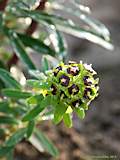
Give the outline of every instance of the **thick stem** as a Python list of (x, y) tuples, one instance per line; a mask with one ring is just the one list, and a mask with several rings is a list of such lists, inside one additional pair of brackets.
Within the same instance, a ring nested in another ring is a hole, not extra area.
[[(31, 35), (34, 33), (37, 28), (38, 23), (35, 21), (33, 19), (29, 27), (27, 28), (26, 33), (26, 34)], [(41, 0), (40, 3), (40, 5), (35, 9), (38, 10), (44, 10), (45, 8), (45, 4), (47, 0)]]
[(4, 11), (5, 8), (7, 4), (8, 0), (2, 0), (0, 3), (0, 11)]
[[(27, 28), (26, 33), (28, 35), (32, 35), (35, 31), (37, 28), (38, 23), (35, 21), (33, 19), (29, 27)], [(16, 55), (15, 52), (12, 57), (8, 62), (8, 66), (10, 69), (11, 65), (16, 64), (17, 64), (17, 63), (19, 59)], [(46, 0), (41, 0), (39, 6), (35, 9), (38, 10), (44, 10), (45, 8), (45, 3), (48, 1)]]

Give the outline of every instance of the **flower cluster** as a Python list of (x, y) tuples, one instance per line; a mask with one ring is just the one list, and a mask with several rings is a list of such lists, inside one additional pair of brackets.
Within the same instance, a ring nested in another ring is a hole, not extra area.
[(93, 70), (91, 65), (83, 64), (82, 62), (78, 63), (71, 61), (70, 60), (68, 65), (66, 65), (62, 62), (55, 68), (47, 73), (47, 83), (49, 80), (50, 85), (50, 89), (48, 93), (58, 97), (57, 98), (61, 101), (63, 102), (67, 105), (72, 107), (71, 108), (81, 107), (85, 109), (86, 111), (88, 108), (88, 106), (92, 100), (93, 100), (98, 96), (98, 92), (99, 88), (98, 86), (99, 78), (95, 79), (93, 75), (98, 74)]

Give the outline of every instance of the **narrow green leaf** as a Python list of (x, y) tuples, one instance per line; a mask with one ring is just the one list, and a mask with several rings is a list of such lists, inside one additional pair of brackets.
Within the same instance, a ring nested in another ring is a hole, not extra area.
[(0, 116), (0, 124), (16, 124), (17, 126), (18, 122), (15, 118), (7, 116)]
[(9, 87), (17, 89), (21, 89), (21, 87), (19, 83), (10, 75), (10, 73), (5, 70), (0, 68), (0, 79)]
[(25, 6), (29, 8), (30, 9), (31, 9), (35, 6), (38, 1), (39, 0), (23, 0), (21, 1), (17, 4), (22, 3), (21, 6), (23, 3), (24, 7), (25, 7)]
[(85, 115), (85, 112), (83, 108), (75, 108), (75, 111), (77, 115), (80, 119), (84, 119)]
[(27, 99), (28, 106), (29, 105), (37, 105), (38, 102), (36, 96), (33, 96)]
[[(43, 72), (41, 72), (38, 70), (29, 70), (29, 74), (35, 78), (35, 79), (42, 80), (46, 78), (46, 77)], [(28, 81), (29, 81), (29, 80), (28, 79)]]
[(39, 53), (42, 54), (48, 54), (52, 56), (55, 56), (56, 55), (55, 51), (50, 48), (50, 47), (46, 45), (41, 41), (32, 37), (31, 37), (27, 35), (22, 34), (18, 34), (18, 35), (20, 39), (24, 45), (33, 49)]
[[(48, 29), (49, 34), (53, 36), (51, 37), (50, 35), (49, 37), (53, 46), (54, 46), (56, 52), (58, 57), (59, 57), (60, 60), (64, 60), (64, 59), (67, 54), (67, 45), (65, 39), (58, 29), (57, 29), (55, 24), (53, 22), (55, 21), (49, 20), (49, 24)], [(56, 41), (56, 43), (53, 42)]]
[(74, 16), (78, 18), (83, 22), (88, 25), (90, 26), (94, 33), (95, 32), (96, 32), (100, 35), (104, 37), (104, 38), (109, 40), (110, 36), (109, 30), (106, 28), (106, 26), (94, 18), (92, 18), (87, 14), (88, 15), (83, 14), (83, 12), (78, 9), (74, 10), (74, 9), (67, 7), (67, 9), (64, 5), (56, 3), (53, 3), (51, 6), (55, 9), (59, 10), (63, 12), (65, 12)]
[(33, 119), (41, 112), (42, 112), (44, 108), (39, 105), (38, 105), (34, 108), (28, 113), (24, 116), (22, 120), (23, 122), (32, 120)]
[(28, 86), (33, 87), (37, 84), (41, 83), (40, 82), (39, 80), (30, 79), (29, 78), (26, 82)]
[(35, 95), (27, 99), (28, 106), (29, 105), (36, 105), (41, 103), (43, 97), (40, 93), (40, 95)]
[[(39, 88), (42, 89), (48, 89), (50, 87), (48, 83), (44, 82), (41, 82), (37, 80), (27, 80), (27, 82), (28, 86), (32, 86), (31, 87), (39, 89)], [(43, 76), (44, 76), (44, 75), (43, 74)]]
[(7, 102), (0, 102), (0, 112), (7, 113), (9, 113), (10, 109), (9, 111), (9, 103)]
[(20, 91), (19, 90), (7, 89), (3, 89), (2, 92), (3, 95), (11, 98), (21, 99), (25, 99), (30, 97), (31, 95), (32, 97), (32, 93)]
[(60, 122), (63, 118), (63, 116), (67, 109), (67, 107), (64, 103), (60, 103), (58, 104), (57, 104), (55, 109), (54, 116), (54, 120), (53, 120), (55, 124), (61, 123)]
[(11, 31), (10, 33), (9, 31), (9, 38), (11, 39), (11, 43), (15, 52), (17, 55), (24, 63), (28, 69), (36, 69), (35, 65), (33, 63), (27, 54), (24, 48), (24, 46), (19, 37), (19, 35), (18, 37), (16, 33)]
[(26, 128), (22, 128), (18, 130), (5, 142), (6, 147), (7, 146), (14, 146), (24, 138), (27, 130)]
[(49, 105), (50, 105), (51, 101), (51, 96), (44, 97), (41, 95), (39, 99), (39, 101), (38, 105), (29, 112), (23, 117), (22, 121), (29, 121), (34, 119), (35, 117), (39, 115), (39, 113), (43, 111), (43, 109)]
[[(29, 121), (34, 119), (44, 108), (44, 106), (41, 106), (40, 103), (43, 99), (44, 97), (41, 95), (39, 95), (39, 102), (37, 106), (35, 107), (30, 111), (23, 117), (22, 121)], [(37, 100), (37, 99), (36, 98), (36, 100)]]
[(29, 121), (27, 128), (27, 138), (29, 138), (32, 134), (34, 130), (35, 125), (35, 121), (34, 120), (30, 120), (32, 121)]
[(41, 107), (45, 108), (46, 107), (50, 106), (52, 103), (52, 96), (49, 95), (45, 97), (44, 98), (40, 103)]
[(62, 33), (60, 33), (60, 32), (56, 27), (56, 39), (58, 39), (58, 44), (59, 50), (58, 54), (59, 52), (59, 56), (61, 60), (64, 60), (65, 56), (66, 58), (67, 52), (67, 44), (64, 37)]
[(26, 112), (27, 112), (28, 109), (25, 105), (24, 107), (21, 103), (21, 105), (19, 105), (12, 107), (11, 105), (9, 115), (10, 113), (13, 114), (15, 116), (21, 116)]
[(35, 136), (38, 138), (38, 142), (39, 140), (45, 150), (49, 152), (51, 155), (55, 157), (59, 155), (57, 154), (59, 154), (57, 149), (47, 137), (40, 131), (36, 128), (34, 132)]
[(10, 116), (11, 114), (16, 116), (17, 115), (21, 115), (25, 112), (26, 112), (27, 109), (20, 105), (18, 105), (14, 107), (11, 105), (10, 107), (10, 104), (6, 101), (4, 102), (0, 102), (0, 112), (9, 114)]
[[(106, 39), (101, 35), (97, 32), (92, 31), (94, 30), (88, 29), (87, 29), (78, 25), (76, 25), (72, 20), (72, 22), (69, 20), (59, 16), (45, 13), (45, 12), (34, 11), (30, 11), (21, 9), (19, 9), (21, 15), (26, 17), (26, 16), (30, 17), (35, 20), (41, 23), (43, 22), (46, 25), (47, 24), (51, 25), (51, 20), (55, 24), (58, 30), (62, 31), (77, 37), (89, 40), (90, 41), (100, 45), (110, 50), (113, 50), (113, 46), (110, 41), (110, 37)], [(14, 13), (15, 15), (15, 12)]]
[(66, 126), (70, 128), (72, 127), (72, 122), (71, 115), (67, 113), (68, 114), (65, 113), (63, 117), (63, 120)]
[(43, 56), (42, 61), (42, 70), (45, 74), (45, 71), (49, 70), (49, 63), (46, 57)]
[(1, 147), (0, 145), (0, 157), (5, 156), (8, 152), (12, 150), (13, 147), (9, 146), (11, 147)]

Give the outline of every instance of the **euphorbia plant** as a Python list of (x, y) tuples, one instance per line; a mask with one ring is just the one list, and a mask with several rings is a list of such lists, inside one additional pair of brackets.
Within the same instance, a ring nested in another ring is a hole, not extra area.
[[(52, 155), (57, 157), (58, 152), (51, 142), (44, 135), (39, 129), (35, 126), (44, 120), (53, 120), (53, 124), (59, 124), (63, 119), (65, 126), (72, 127), (72, 119), (73, 113), (77, 114), (82, 120), (85, 116), (85, 111), (89, 109), (90, 102), (98, 96), (99, 85), (98, 87), (99, 78), (93, 78), (96, 73), (92, 68), (92, 66), (81, 62), (76, 62), (72, 61), (66, 62), (67, 51), (66, 42), (60, 31), (62, 31), (75, 36), (89, 40), (102, 46), (108, 49), (114, 49), (110, 41), (110, 35), (108, 29), (98, 21), (90, 17), (89, 12), (90, 12), (89, 8), (81, 5), (76, 1), (72, 1), (67, 2), (67, 7), (63, 2), (40, 0), (42, 1), (32, 0), (30, 1), (2, 0), (0, 2), (0, 41), (1, 45), (0, 50), (0, 157), (5, 157), (8, 159), (12, 158), (14, 147), (24, 138), (31, 142), (39, 151), (39, 144)], [(27, 50), (30, 48), (36, 52), (34, 54), (42, 54), (41, 63), (41, 68), (32, 61), (30, 54), (31, 50)], [(79, 20), (83, 24), (77, 24), (71, 19), (66, 18), (59, 14), (64, 12), (70, 14)], [(17, 62), (22, 62), (22, 65)]]

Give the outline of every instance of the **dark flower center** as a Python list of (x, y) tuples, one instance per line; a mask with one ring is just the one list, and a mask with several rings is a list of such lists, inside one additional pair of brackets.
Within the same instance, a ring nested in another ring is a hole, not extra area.
[(73, 100), (72, 105), (74, 107), (79, 107), (82, 103), (81, 99), (79, 99), (74, 101)]
[(88, 86), (89, 86), (93, 83), (89, 81), (88, 80), (89, 76), (84, 76), (83, 80), (85, 85)]
[(83, 80), (87, 80), (89, 77), (90, 76), (84, 76)]
[(66, 93), (65, 95), (64, 91), (61, 91), (60, 93), (60, 97), (63, 98), (67, 98)]
[(64, 75), (63, 75), (59, 78), (59, 82), (62, 83), (60, 84), (67, 87), (69, 84), (70, 78), (68, 76)]
[(54, 95), (58, 94), (57, 93), (57, 89), (55, 85), (53, 83), (51, 86), (53, 96)]
[(88, 93), (92, 94), (92, 89), (90, 88), (85, 88), (84, 94), (84, 98), (89, 99), (90, 99), (88, 95)]
[(98, 87), (98, 84), (95, 84), (95, 87)]
[(76, 66), (71, 66), (73, 67), (69, 67), (67, 70), (68, 74), (70, 74), (74, 76), (78, 75), (79, 73), (79, 68)]
[(72, 86), (68, 88), (69, 93), (74, 95), (78, 93), (79, 91), (79, 87), (77, 85), (73, 84)]
[(56, 75), (57, 77), (58, 72), (63, 69), (61, 68), (63, 67), (59, 66), (57, 67), (56, 68), (54, 72), (53, 71), (55, 77)]

